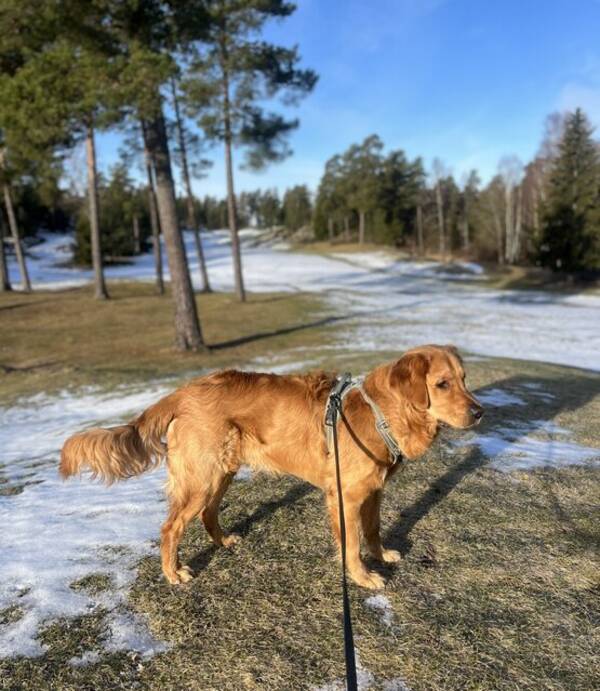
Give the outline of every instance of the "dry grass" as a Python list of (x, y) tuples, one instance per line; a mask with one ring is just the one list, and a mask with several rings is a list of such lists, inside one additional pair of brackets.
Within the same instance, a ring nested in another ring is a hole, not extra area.
[(249, 360), (257, 355), (319, 342), (318, 330), (327, 319), (316, 298), (298, 294), (252, 294), (244, 305), (230, 294), (216, 293), (196, 297), (205, 337), (212, 350), (208, 353), (178, 353), (173, 346), (174, 338), (171, 297), (157, 297), (151, 284), (118, 282), (110, 285), (111, 301), (103, 302), (94, 301), (89, 287), (57, 292), (41, 291), (30, 294), (0, 294), (0, 398), (7, 403), (19, 396), (85, 384), (111, 385), (153, 377), (182, 374), (221, 367)]
[[(598, 574), (600, 472), (592, 467), (501, 474), (486, 467), (486, 460), (475, 447), (457, 449), (449, 443), (461, 435), (447, 431), (426, 456), (395, 477), (386, 493), (382, 518), (386, 543), (401, 550), (405, 558), (399, 567), (385, 571), (391, 579), (385, 592), (393, 607), (393, 625), (386, 626), (377, 612), (364, 605), (369, 592), (353, 586), (351, 591), (357, 648), (363, 665), (376, 676), (372, 689), (383, 689), (383, 681), (402, 678), (412, 691), (466, 689), (548, 690), (600, 688), (600, 586)], [(173, 647), (147, 661), (134, 654), (102, 654), (99, 661), (81, 669), (67, 664), (68, 659), (87, 650), (100, 650), (105, 625), (101, 609), (77, 620), (51, 623), (42, 634), (49, 650), (42, 658), (0, 661), (0, 687), (8, 689), (167, 689), (222, 690), (259, 689), (280, 690), (303, 689), (343, 677), (339, 574), (319, 493), (294, 479), (259, 476), (233, 485), (224, 501), (222, 518), (225, 528), (241, 533), (245, 540), (232, 551), (213, 549), (198, 522), (189, 530), (183, 544), (183, 556), (199, 573), (187, 587), (173, 588), (162, 579), (157, 557), (142, 559), (129, 606), (148, 619), (152, 632)], [(490, 410), (482, 432), (495, 432), (512, 420), (554, 420), (574, 431), (574, 442), (597, 443), (600, 430), (599, 376), (589, 373), (541, 364), (493, 360), (468, 364), (470, 382), (475, 389), (497, 388), (517, 390), (529, 405)], [(377, 353), (355, 356), (354, 370), (367, 369), (387, 354)], [(73, 586), (103, 590), (108, 586), (100, 574)], [(540, 399), (521, 385), (536, 382), (555, 398)], [(336, 364), (334, 355), (323, 364)]]

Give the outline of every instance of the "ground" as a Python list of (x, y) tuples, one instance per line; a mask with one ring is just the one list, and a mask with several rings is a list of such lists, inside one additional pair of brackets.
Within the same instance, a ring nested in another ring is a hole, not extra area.
[[(340, 577), (319, 492), (296, 480), (243, 473), (224, 498), (223, 525), (244, 538), (233, 550), (214, 550), (199, 523), (190, 527), (181, 554), (198, 572), (191, 584), (175, 589), (162, 580), (155, 544), (165, 511), (162, 495), (163, 470), (107, 489), (85, 480), (61, 483), (56, 476), (57, 452), (65, 435), (88, 425), (127, 419), (191, 374), (229, 365), (286, 372), (321, 367), (365, 372), (423, 335), (427, 316), (461, 308), (474, 348), (464, 347), (469, 384), (486, 406), (485, 423), (475, 432), (444, 431), (425, 457), (407, 465), (387, 487), (383, 510), (383, 540), (404, 555), (400, 565), (382, 570), (389, 580), (384, 592), (376, 593), (350, 586), (362, 689), (592, 689), (600, 687), (598, 546), (600, 376), (594, 371), (507, 357), (514, 350), (562, 363), (562, 355), (548, 339), (553, 315), (593, 333), (588, 314), (596, 308), (595, 297), (566, 295), (546, 299), (542, 293), (505, 292), (437, 277), (435, 267), (392, 271), (377, 252), (338, 260), (334, 271), (320, 272), (328, 290), (254, 294), (244, 307), (225, 294), (199, 298), (209, 343), (230, 343), (209, 355), (174, 357), (168, 343), (170, 320), (168, 301), (153, 296), (150, 284), (111, 284), (117, 298), (109, 308), (92, 302), (85, 290), (1, 297), (0, 361), (6, 370), (0, 382), (1, 411), (0, 512), (5, 529), (0, 540), (0, 689), (146, 688), (151, 689), (343, 689)], [(498, 329), (495, 358), (486, 353), (488, 338), (474, 314), (485, 305), (512, 309), (512, 331)], [(270, 288), (294, 275), (294, 267), (273, 264)], [(592, 367), (594, 351), (574, 335), (572, 348)], [(438, 321), (441, 341), (454, 332), (448, 317)], [(428, 300), (407, 313), (406, 298)], [(124, 324), (145, 339), (122, 338)], [(519, 309), (535, 324), (518, 324)], [(387, 312), (375, 313), (375, 301), (384, 301)]]

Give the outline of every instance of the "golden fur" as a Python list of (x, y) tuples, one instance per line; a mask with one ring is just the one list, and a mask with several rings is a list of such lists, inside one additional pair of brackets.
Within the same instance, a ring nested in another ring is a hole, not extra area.
[[(294, 475), (323, 490), (337, 544), (340, 539), (334, 462), (327, 452), (323, 428), (325, 403), (336, 376), (322, 372), (300, 376), (284, 376), (228, 370), (196, 379), (156, 403), (128, 425), (79, 433), (64, 442), (59, 472), (66, 478), (86, 467), (108, 483), (140, 474), (167, 457), (170, 512), (161, 532), (161, 556), (164, 575), (172, 583), (187, 582), (193, 576), (189, 568), (181, 565), (176, 552), (185, 527), (195, 516), (199, 516), (216, 545), (229, 546), (238, 540), (237, 536), (224, 536), (218, 521), (219, 503), (242, 462), (258, 469)], [(431, 445), (440, 421), (461, 429), (477, 423), (483, 409), (465, 387), (463, 365), (454, 347), (425, 346), (410, 351), (394, 362), (377, 367), (365, 379), (364, 388), (383, 411), (407, 460), (417, 458)], [(383, 486), (396, 468), (391, 465), (386, 448), (376, 430), (372, 412), (358, 391), (352, 390), (345, 399), (343, 420), (339, 425), (340, 462), (347, 531), (347, 560), (349, 575), (362, 587), (381, 588), (384, 580), (376, 572), (368, 571), (360, 556), (360, 532), (372, 556), (384, 562), (398, 562), (400, 554), (382, 547), (379, 532), (379, 512)]]

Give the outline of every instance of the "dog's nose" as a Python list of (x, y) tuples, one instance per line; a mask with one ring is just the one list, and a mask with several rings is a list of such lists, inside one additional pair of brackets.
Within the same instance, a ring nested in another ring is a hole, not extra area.
[(471, 413), (475, 419), (479, 421), (483, 416), (484, 415), (484, 411), (482, 407), (480, 406), (472, 406), (471, 409)]

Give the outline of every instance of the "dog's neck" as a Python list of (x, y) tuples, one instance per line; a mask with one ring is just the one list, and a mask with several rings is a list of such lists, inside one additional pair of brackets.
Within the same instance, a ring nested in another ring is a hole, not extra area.
[(430, 446), (437, 432), (438, 423), (427, 411), (418, 409), (408, 400), (390, 389), (390, 365), (381, 365), (367, 375), (364, 381), (365, 390), (381, 408), (404, 455), (410, 459), (414, 459), (424, 453)]

